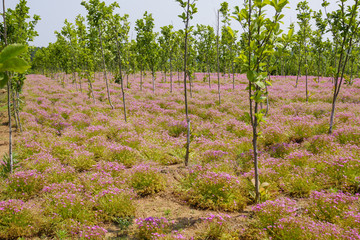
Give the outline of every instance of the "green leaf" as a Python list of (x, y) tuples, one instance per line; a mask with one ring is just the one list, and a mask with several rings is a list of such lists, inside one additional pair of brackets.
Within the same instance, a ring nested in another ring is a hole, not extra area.
[(0, 73), (0, 88), (2, 88), (7, 84), (8, 80), (8, 75), (5, 73)]
[(264, 82), (260, 81), (255, 82), (256, 85), (262, 89), (264, 89), (266, 87)]
[(10, 59), (9, 59), (5, 62), (3, 64), (0, 68), (0, 72), (8, 71), (12, 71), (20, 73), (24, 73), (26, 70), (30, 68), (30, 66), (25, 60), (18, 58), (12, 58)]
[(25, 45), (15, 44), (11, 44), (13, 45), (9, 45), (3, 49), (0, 53), (0, 63), (3, 63), (10, 59), (18, 56), (23, 53), (27, 51), (27, 47)]
[(255, 79), (255, 75), (253, 71), (248, 71), (247, 73), (247, 77), (250, 82), (253, 82)]

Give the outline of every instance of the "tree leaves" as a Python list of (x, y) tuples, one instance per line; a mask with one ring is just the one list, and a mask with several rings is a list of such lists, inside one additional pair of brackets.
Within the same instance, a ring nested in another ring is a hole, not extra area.
[(9, 77), (8, 76), (7, 71), (11, 71), (20, 73), (24, 73), (30, 66), (26, 61), (18, 57), (18, 56), (27, 51), (27, 47), (23, 45), (16, 44), (12, 44), (4, 48), (0, 53), (0, 86), (1, 88), (5, 86), (8, 81)]
[(18, 56), (23, 53), (27, 51), (27, 47), (24, 45), (16, 44), (12, 44), (3, 49), (0, 53), (0, 64), (2, 64), (7, 61), (7, 60)]

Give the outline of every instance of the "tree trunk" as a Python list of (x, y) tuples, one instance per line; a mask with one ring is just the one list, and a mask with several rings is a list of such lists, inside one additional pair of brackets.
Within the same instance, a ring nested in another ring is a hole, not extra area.
[(219, 21), (220, 17), (219, 11), (218, 9), (217, 16), (217, 37), (216, 41), (217, 49), (217, 68), (218, 84), (218, 97), (219, 105), (221, 105), (221, 100), (220, 83), (220, 71), (219, 54), (219, 30), (220, 26), (218, 25), (220, 25)]
[(307, 103), (309, 99), (308, 92), (308, 73), (307, 58), (307, 47), (305, 44), (305, 63), (306, 71), (305, 69), (306, 73), (305, 72), (306, 76), (306, 80), (305, 78), (306, 82), (306, 101)]
[(232, 71), (233, 85), (233, 91), (235, 88), (235, 77), (234, 66), (234, 62), (232, 62)]
[[(11, 118), (11, 105), (10, 101), (11, 101), (10, 97), (11, 83), (11, 79), (9, 78), (7, 85), (8, 97), (7, 102), (8, 108), (8, 112), (9, 130), (9, 151), (10, 169), (10, 173), (13, 173), (13, 163), (12, 144), (12, 137)], [(6, 15), (5, 0), (2, 1), (3, 5), (3, 18), (4, 38), (5, 46), (7, 46), (7, 32)]]
[(190, 97), (191, 99), (192, 97), (192, 81), (190, 73), (187, 74), (189, 82)]
[(210, 68), (210, 64), (206, 64), (208, 65), (208, 80), (209, 88), (211, 88), (211, 81)]
[(152, 72), (152, 81), (153, 89), (153, 93), (155, 93), (155, 73), (153, 69)]
[(332, 134), (333, 132), (334, 118), (335, 114), (336, 102), (337, 98), (336, 91), (334, 91), (333, 99), (332, 103), (332, 107), (330, 119), (330, 124), (328, 134)]
[(125, 122), (127, 122), (126, 107), (125, 95), (124, 88), (123, 78), (122, 71), (122, 66), (121, 59), (120, 46), (119, 41), (120, 40), (116, 39), (117, 50), (119, 65), (119, 71), (121, 83), (122, 98), (123, 102), (123, 106), (124, 118)]
[(173, 84), (172, 75), (172, 59), (170, 55), (170, 93), (172, 93)]
[(317, 73), (318, 77), (318, 83), (320, 83), (320, 64), (321, 56), (319, 51), (318, 56), (318, 69)]
[(190, 140), (190, 132), (191, 134), (190, 127), (190, 119), (188, 113), (188, 108), (187, 89), (186, 77), (187, 73), (187, 54), (188, 34), (189, 16), (190, 0), (188, 0), (187, 7), (187, 12), (186, 10), (187, 17), (185, 25), (185, 42), (184, 61), (184, 90), (185, 106), (185, 110), (187, 126), (187, 140), (186, 149), (185, 162), (185, 166), (188, 166), (189, 160)]
[(297, 88), (298, 84), (299, 74), (300, 76), (301, 64), (301, 57), (300, 55), (299, 60), (298, 71), (297, 76), (295, 88)]
[(104, 76), (106, 84), (108, 99), (109, 105), (110, 105), (113, 110), (114, 108), (114, 107), (111, 101), (111, 97), (110, 93), (108, 80), (107, 77), (107, 73), (105, 59), (103, 46), (102, 41), (100, 27), (98, 27), (99, 37), (101, 49), (102, 55), (102, 60), (104, 71)]
[(141, 66), (140, 77), (140, 89), (142, 92), (143, 78), (143, 66)]

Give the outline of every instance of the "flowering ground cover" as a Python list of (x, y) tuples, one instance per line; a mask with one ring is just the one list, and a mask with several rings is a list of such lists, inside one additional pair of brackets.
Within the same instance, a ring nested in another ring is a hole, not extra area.
[(81, 93), (79, 87), (67, 82), (63, 86), (55, 80), (39, 75), (28, 75), (23, 96), (26, 103), (21, 114), (25, 131), (17, 136), (16, 149), (19, 165), (14, 174), (1, 177), (0, 190), (0, 238), (33, 238), (38, 237), (62, 239), (99, 239), (117, 237), (144, 239), (360, 239), (360, 114), (360, 81), (356, 81), (353, 86), (344, 86), (338, 101), (334, 134), (327, 135), (331, 105), (332, 79), (324, 78), (310, 83), (310, 101), (305, 103), (305, 88), (301, 81), (298, 87), (294, 89), (295, 77), (273, 76), (273, 86), (269, 88), (269, 112), (266, 124), (262, 125), (260, 143), (260, 158), (261, 204), (253, 205), (254, 198), (251, 129), (247, 121), (248, 99), (245, 76), (236, 75), (236, 89), (232, 89), (232, 78), (224, 80), (221, 88), (222, 104), (218, 104), (215, 74), (213, 88), (209, 89), (203, 74), (197, 74), (192, 87), (192, 96), (189, 101), (189, 110), (192, 127), (189, 168), (182, 167), (185, 153), (186, 134), (183, 91), (181, 83), (175, 82), (172, 94), (169, 83), (163, 82), (159, 72), (154, 94), (150, 77), (146, 77), (140, 92), (140, 76), (130, 76), (129, 88), (125, 89), (128, 118), (128, 122), (124, 121), (120, 85), (110, 84), (114, 111), (107, 104), (105, 84), (99, 73), (94, 84), (96, 102), (89, 98), (83, 84)]

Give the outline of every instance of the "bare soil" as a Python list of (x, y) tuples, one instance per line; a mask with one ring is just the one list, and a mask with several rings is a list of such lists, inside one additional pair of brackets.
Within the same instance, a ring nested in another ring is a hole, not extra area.
[[(137, 209), (135, 214), (137, 218), (157, 217), (166, 217), (168, 220), (173, 222), (173, 230), (177, 230), (187, 239), (191, 239), (201, 231), (201, 226), (204, 221), (203, 219), (209, 217), (210, 214), (219, 214), (219, 212), (210, 210), (204, 210), (193, 208), (176, 196), (176, 190), (169, 186), (176, 186), (175, 182), (179, 180), (184, 173), (186, 169), (181, 163), (176, 165), (168, 166), (162, 166), (162, 171), (167, 177), (167, 184), (169, 187), (164, 191), (158, 194), (142, 198), (136, 200)], [(132, 232), (135, 228), (135, 224), (134, 222), (127, 232), (121, 231), (120, 227), (115, 225), (107, 226), (108, 233), (106, 237), (108, 239), (137, 239), (135, 238), (131, 238)], [(225, 213), (231, 217), (229, 221), (233, 229), (238, 229), (238, 227), (245, 224), (250, 214), (250, 207), (247, 207), (243, 212)]]

